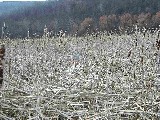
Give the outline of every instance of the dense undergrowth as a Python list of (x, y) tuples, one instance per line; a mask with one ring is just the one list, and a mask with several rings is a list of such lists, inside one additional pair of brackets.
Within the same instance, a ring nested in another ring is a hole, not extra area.
[(4, 65), (4, 78), (3, 85), (0, 92), (0, 118), (14, 120), (12, 119), (21, 120), (32, 119), (37, 120), (41, 119), (46, 120), (52, 119), (53, 120), (58, 118), (61, 120), (69, 119), (90, 120), (125, 119), (138, 120), (136, 119), (156, 120), (160, 119), (160, 52), (157, 48), (156, 42), (159, 38), (159, 30), (152, 32), (146, 31), (145, 33), (137, 31), (130, 35), (125, 34), (123, 35), (102, 33), (97, 36), (74, 37), (54, 38), (46, 38), (22, 40), (21, 39), (13, 40), (6, 40), (2, 42), (5, 44), (6, 51)]

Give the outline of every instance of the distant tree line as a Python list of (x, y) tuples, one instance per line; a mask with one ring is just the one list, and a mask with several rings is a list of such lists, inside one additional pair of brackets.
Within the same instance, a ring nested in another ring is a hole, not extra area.
[(90, 33), (98, 31), (112, 31), (121, 29), (122, 31), (126, 29), (128, 30), (132, 28), (134, 24), (140, 27), (153, 28), (159, 27), (160, 21), (160, 0), (61, 0), (57, 1), (37, 2), (34, 5), (34, 6), (19, 10), (13, 12), (12, 14), (0, 17), (0, 25), (3, 26), (3, 22), (5, 21), (8, 28), (7, 28), (11, 38), (20, 37), (26, 37), (28, 30), (32, 38), (35, 34), (35, 33), (41, 36), (43, 35), (44, 26), (47, 25), (48, 31), (52, 31), (52, 33), (56, 33), (61, 30), (67, 31), (67, 34), (75, 35), (76, 34), (80, 36), (86, 33)]

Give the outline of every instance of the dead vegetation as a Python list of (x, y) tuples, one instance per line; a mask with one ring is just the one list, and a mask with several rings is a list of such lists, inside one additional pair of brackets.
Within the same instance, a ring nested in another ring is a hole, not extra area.
[[(0, 105), (1, 110), (0, 115), (1, 119), (30, 119), (61, 120), (69, 119), (74, 120), (97, 120), (120, 119), (124, 120), (126, 119), (135, 120), (139, 119), (156, 120), (160, 119), (160, 66), (160, 59), (159, 42), (155, 41), (158, 39), (158, 30), (151, 34), (148, 30), (145, 35), (137, 30), (134, 34), (128, 35), (121, 35), (113, 34), (108, 36), (106, 33), (99, 33), (99, 36), (71, 37), (57, 38), (26, 40), (5, 41), (6, 55), (5, 53), (4, 76), (3, 86), (1, 90)], [(60, 41), (64, 41), (61, 44)]]

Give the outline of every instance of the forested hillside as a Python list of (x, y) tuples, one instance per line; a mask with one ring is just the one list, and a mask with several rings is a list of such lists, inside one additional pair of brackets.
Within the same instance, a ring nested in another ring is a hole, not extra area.
[(32, 7), (28, 7), (28, 9), (17, 10), (13, 12), (9, 15), (1, 16), (0, 21), (0, 25), (3, 26), (4, 20), (8, 26), (7, 31), (9, 31), (12, 38), (17, 37), (27, 37), (27, 31), (29, 30), (31, 35), (35, 33), (42, 35), (44, 26), (46, 25), (49, 31), (57, 32), (62, 29), (62, 30), (67, 31), (68, 34), (73, 34), (77, 33), (78, 35), (82, 35), (88, 32), (90, 33), (99, 30), (103, 31), (106, 30), (108, 31), (118, 29), (121, 27), (121, 29), (130, 29), (133, 25), (137, 24), (138, 26), (143, 27), (143, 26), (147, 28), (158, 27), (160, 20), (160, 0), (61, 0), (57, 1), (37, 2)]

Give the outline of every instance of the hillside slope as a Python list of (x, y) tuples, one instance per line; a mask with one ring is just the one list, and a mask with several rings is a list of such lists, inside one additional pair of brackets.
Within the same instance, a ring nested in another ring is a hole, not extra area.
[[(56, 1), (39, 2), (35, 4), (27, 9), (17, 10), (8, 15), (6, 15), (0, 18), (0, 26), (2, 26), (4, 21), (8, 24), (8, 29), (12, 35), (12, 37), (17, 37), (21, 36), (24, 37), (27, 35), (27, 31), (30, 30), (31, 35), (35, 33), (42, 35), (44, 26), (47, 24), (48, 30), (52, 31), (57, 32), (62, 29), (67, 31), (70, 34), (74, 34), (77, 30), (81, 34), (85, 34), (88, 27), (82, 25), (88, 25), (92, 26), (89, 29), (95, 30), (96, 28), (104, 30), (111, 30), (116, 29), (120, 26), (123, 27), (124, 22), (131, 21), (130, 23), (125, 23), (125, 26), (129, 27), (136, 23), (141, 24), (143, 26), (149, 23), (153, 23), (153, 25), (148, 25), (147, 27), (156, 27), (159, 23), (159, 20), (155, 25), (153, 20), (155, 19), (154, 15), (160, 10), (160, 0), (59, 0)], [(101, 22), (100, 19), (102, 16), (102, 22), (112, 24), (107, 26), (106, 24), (102, 27), (99, 23)], [(124, 16), (122, 16), (127, 13), (130, 13)], [(107, 20), (113, 22), (106, 22)], [(109, 17), (103, 17), (104, 15)], [(111, 25), (113, 27), (107, 27)]]

